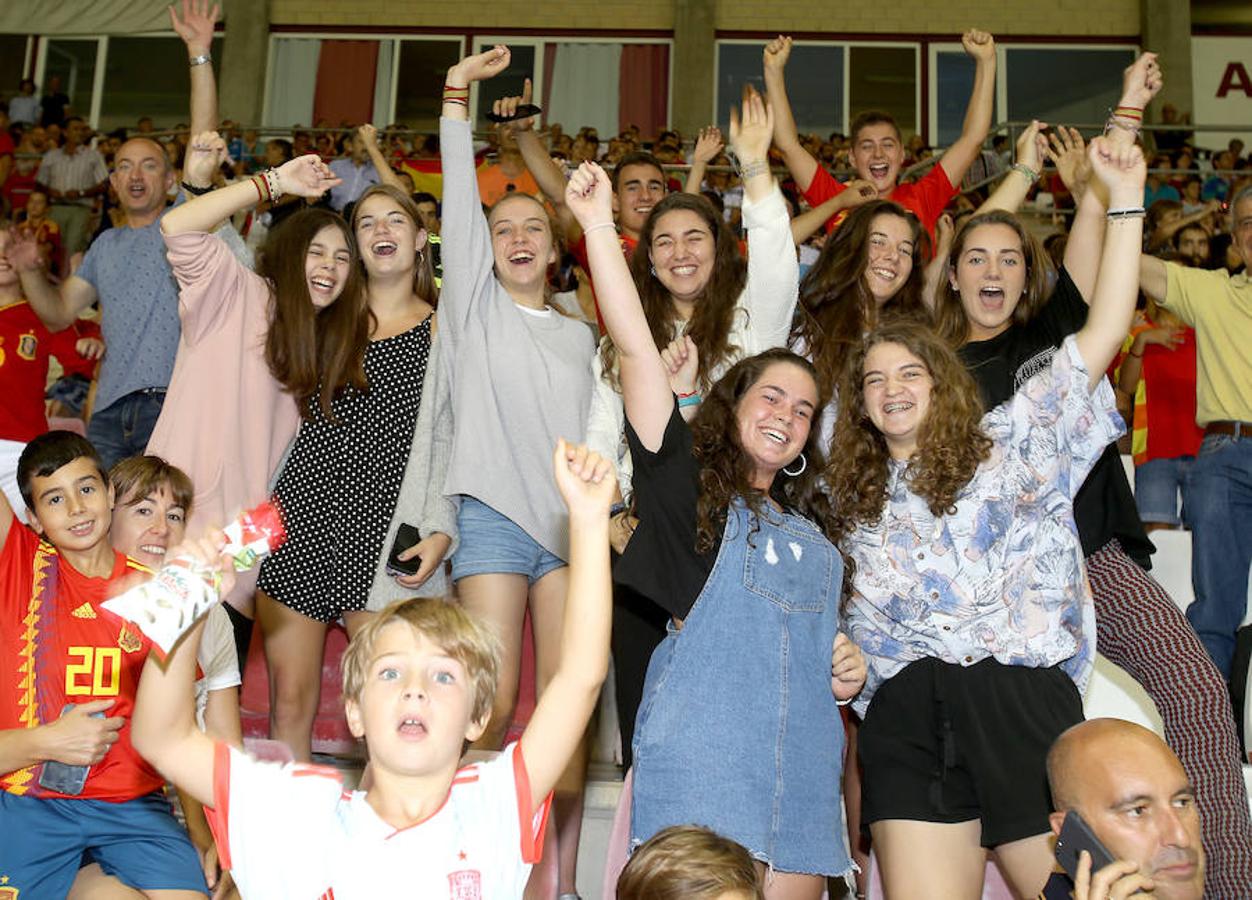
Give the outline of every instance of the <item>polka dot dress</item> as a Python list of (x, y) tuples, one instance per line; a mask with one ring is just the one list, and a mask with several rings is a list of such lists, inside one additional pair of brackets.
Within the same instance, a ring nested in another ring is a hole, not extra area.
[(345, 611), (364, 610), (409, 456), (431, 344), (430, 316), (408, 332), (368, 343), (364, 361), (369, 391), (345, 390), (331, 403), (338, 424), (327, 421), (313, 399), (313, 418), (302, 422), (293, 450), (276, 486), (276, 494), (286, 514), (288, 541), (262, 564), (257, 587), (282, 604), (306, 616), (326, 622), (337, 620)]

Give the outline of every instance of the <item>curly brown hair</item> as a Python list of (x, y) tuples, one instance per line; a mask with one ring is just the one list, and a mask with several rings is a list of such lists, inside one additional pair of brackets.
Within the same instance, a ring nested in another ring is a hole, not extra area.
[[(653, 272), (649, 250), (658, 222), (665, 214), (678, 210), (693, 211), (701, 218), (713, 237), (715, 252), (711, 276), (702, 293), (695, 303), (693, 314), (683, 330), (696, 344), (699, 362), (698, 383), (706, 386), (710, 383), (709, 373), (714, 372), (740, 349), (729, 344), (736, 303), (747, 282), (747, 262), (741, 253), (735, 236), (707, 199), (696, 194), (674, 193), (665, 197), (651, 210), (642, 229), (639, 242), (629, 261), (630, 270), (656, 347), (662, 351), (673, 340), (681, 321), (671, 295)], [(601, 343), (601, 363), (610, 383), (617, 387), (617, 353), (614, 343), (606, 337)]]
[[(752, 485), (752, 466), (740, 443), (737, 411), (741, 400), (772, 365), (783, 363), (800, 368), (816, 381), (816, 371), (809, 361), (783, 348), (775, 348), (739, 361), (707, 392), (698, 413), (691, 423), (694, 455), (700, 465), (697, 511), (697, 552), (708, 552), (720, 542), (731, 501), (741, 497), (753, 513), (760, 515), (767, 500), (766, 494)], [(799, 475), (775, 477), (768, 495), (781, 505), (815, 522), (827, 534), (834, 521), (830, 501), (822, 487), (822, 473), (825, 468), (820, 431), (814, 422), (802, 451), (807, 461)], [(815, 411), (822, 409), (827, 398), (819, 396)]]
[(872, 331), (854, 350), (839, 384), (840, 408), (829, 458), (839, 462), (828, 466), (824, 476), (836, 511), (832, 539), (841, 540), (857, 527), (877, 523), (886, 503), (890, 455), (884, 437), (871, 422), (864, 405), (863, 372), (868, 351), (875, 345), (893, 343), (904, 347), (924, 364), (932, 380), (928, 414), (919, 431), (917, 448), (905, 471), (911, 491), (925, 499), (932, 514), (938, 516), (952, 512), (959, 492), (968, 484), (978, 465), (989, 457), (992, 442), (980, 427), (983, 411), (976, 384), (949, 344), (924, 325), (907, 319), (893, 318)]
[(816, 262), (801, 282), (791, 337), (793, 347), (802, 344), (817, 369), (819, 390), (828, 396), (838, 381), (843, 361), (868, 328), (872, 328), (877, 321), (879, 309), (866, 284), (865, 276), (872, 223), (880, 215), (896, 216), (909, 224), (913, 240), (912, 271), (902, 287), (884, 306), (929, 322), (929, 313), (923, 300), (925, 262), (930, 253), (929, 236), (914, 214), (898, 204), (887, 200), (874, 200), (854, 210), (826, 242)]
[[(1026, 324), (1037, 314), (1048, 299), (1048, 287), (1052, 280), (1053, 268), (1050, 256), (1045, 252), (1037, 239), (1014, 214), (1001, 210), (993, 210), (969, 217), (959, 229), (953, 240), (948, 260), (947, 273), (955, 273), (966, 243), (975, 228), (986, 225), (1003, 225), (1014, 231), (1019, 239), (1026, 271), (1026, 280), (1023, 293), (1012, 314), (1013, 324)], [(954, 346), (958, 346), (969, 340), (969, 323), (958, 288), (953, 287), (951, 278), (945, 278), (937, 291), (935, 310), (935, 327), (941, 337)]]

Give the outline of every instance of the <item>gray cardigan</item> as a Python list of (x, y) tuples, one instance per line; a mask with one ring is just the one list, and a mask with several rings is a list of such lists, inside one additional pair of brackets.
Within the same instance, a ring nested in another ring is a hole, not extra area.
[(457, 522), (459, 500), (442, 493), (451, 458), (453, 430), (450, 383), (439, 357), (442, 341), (437, 333), (431, 345), (412, 445), (397, 501), (377, 565), (366, 607), (367, 611), (379, 611), (395, 600), (410, 597), (442, 596), (449, 593), (450, 586), (443, 564), (416, 590), (406, 588), (385, 572), (386, 561), (400, 525), (406, 523), (416, 526), (423, 537), (440, 531), (453, 539), (446, 558), (455, 551), (458, 543)]

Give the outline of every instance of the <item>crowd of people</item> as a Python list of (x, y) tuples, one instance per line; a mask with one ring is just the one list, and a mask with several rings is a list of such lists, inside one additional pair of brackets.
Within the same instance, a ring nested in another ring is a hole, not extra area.
[[(864, 892), (871, 846), (887, 897), (977, 897), (990, 853), (1018, 897), (1252, 897), (1252, 833), (1233, 698), (1246, 679), (1252, 447), (1252, 172), (1239, 141), (1200, 164), (1186, 131), (1150, 137), (1141, 124), (1164, 78), (1152, 52), (1128, 66), (1103, 135), (1032, 121), (1009, 151), (988, 143), (996, 78), (995, 40), (977, 29), (962, 37), (976, 70), (960, 137), (939, 152), (872, 110), (829, 139), (799, 133), (788, 100), (789, 37), (762, 46), (763, 94), (747, 87), (723, 132), (600, 135), (541, 126), (530, 95), (492, 96), (496, 128), (476, 140), (468, 99), (511, 65), (506, 46), (463, 58), (446, 72), (438, 135), (324, 124), (265, 141), (219, 116), (210, 52), (217, 8), (186, 0), (170, 14), (190, 58), (189, 124), (94, 135), (56, 83), (23, 82), (0, 120), (0, 196), (10, 223), (0, 234), (0, 667), (12, 677), (0, 708), (0, 885), (33, 897), (574, 897), (590, 721), (611, 663), (631, 825), (618, 897), (819, 898), (840, 879)], [(216, 570), (221, 601), (168, 655), (101, 603), (179, 557)], [(312, 759), (327, 630), (338, 621), (352, 637), (343, 665), (343, 714), (369, 758), (358, 791)], [(1158, 706), (1164, 738), (1125, 722), (1082, 719), (1096, 651), (1129, 672)], [(269, 496), (282, 508), (288, 539), (256, 568), (238, 573), (221, 558), (223, 524)], [(244, 752), (237, 692), (254, 631), (264, 646), (274, 763)], [(1151, 530), (1183, 527), (1192, 532), (1195, 600), (1184, 614), (1151, 574)], [(1044, 192), (1070, 211), (1048, 240), (1022, 208)], [(533, 635), (535, 710), (517, 718), (526, 634)], [(548, 853), (555, 884), (530, 868)], [(1133, 492), (1118, 455), (1134, 455)]]

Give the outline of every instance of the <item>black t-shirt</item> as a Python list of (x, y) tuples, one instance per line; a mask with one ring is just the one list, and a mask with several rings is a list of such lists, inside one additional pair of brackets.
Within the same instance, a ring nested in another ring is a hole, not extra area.
[(655, 453), (646, 450), (627, 419), (625, 433), (633, 464), (633, 494), (639, 525), (614, 569), (615, 580), (645, 596), (679, 620), (687, 616), (708, 579), (720, 548), (720, 540), (705, 554), (696, 551), (699, 464), (694, 456), (691, 430), (681, 416), (676, 401), (659, 449)]
[[(966, 343), (957, 353), (977, 382), (985, 407), (989, 409), (1007, 401), (1025, 381), (1050, 365), (1054, 354), (1066, 337), (1078, 331), (1086, 321), (1088, 307), (1066, 271), (1061, 269), (1054, 292), (1044, 307), (1027, 325), (1013, 324), (1003, 333), (989, 340)], [(1150, 556), (1155, 550), (1145, 533), (1115, 445), (1110, 444), (1091, 471), (1075, 499), (1074, 514), (1085, 556), (1090, 555), (1116, 537), (1128, 555), (1145, 568), (1150, 568)]]

